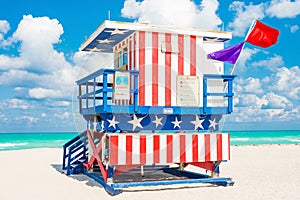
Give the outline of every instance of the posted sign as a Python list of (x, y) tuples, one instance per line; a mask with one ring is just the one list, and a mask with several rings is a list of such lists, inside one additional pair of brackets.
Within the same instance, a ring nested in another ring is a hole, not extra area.
[(178, 75), (177, 78), (177, 90), (176, 94), (177, 104), (179, 106), (198, 106), (199, 104), (199, 77), (195, 76)]
[(130, 73), (126, 72), (118, 72), (118, 70), (115, 74), (115, 86), (114, 99), (117, 100), (129, 100), (130, 98)]

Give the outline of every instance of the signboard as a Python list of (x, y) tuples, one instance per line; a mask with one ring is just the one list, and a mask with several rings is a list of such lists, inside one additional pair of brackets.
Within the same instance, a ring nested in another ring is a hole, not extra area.
[(130, 73), (128, 72), (121, 72), (117, 71), (116, 73), (115, 71), (115, 84), (114, 88), (115, 90), (114, 95), (114, 99), (117, 100), (129, 100), (130, 98), (130, 84), (129, 86), (130, 80)]
[(197, 76), (177, 75), (177, 90), (176, 94), (177, 104), (179, 106), (199, 106), (199, 77)]

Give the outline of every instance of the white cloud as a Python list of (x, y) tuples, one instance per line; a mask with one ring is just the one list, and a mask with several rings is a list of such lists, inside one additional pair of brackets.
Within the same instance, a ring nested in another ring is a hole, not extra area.
[(298, 25), (294, 25), (290, 27), (291, 33), (295, 33), (298, 29), (299, 31), (299, 26)]
[(20, 109), (27, 110), (29, 108), (29, 104), (24, 100), (13, 98), (15, 99), (6, 99), (1, 102), (0, 103), (0, 109), (4, 109), (2, 110), (9, 109)]
[(270, 92), (263, 96), (262, 99), (266, 100), (267, 103), (262, 106), (262, 109), (280, 109), (291, 110), (293, 106), (292, 102), (287, 99), (286, 97), (282, 96), (279, 95), (272, 92)]
[(26, 120), (28, 124), (26, 125), (30, 125), (29, 126), (33, 124), (38, 122), (39, 119), (34, 117), (28, 116), (23, 116), (15, 118), (16, 121), (21, 121)]
[(245, 2), (235, 1), (229, 6), (229, 9), (235, 12), (236, 12), (233, 22), (230, 22), (228, 26), (229, 28), (233, 33), (233, 35), (246, 37), (246, 31), (250, 26), (254, 18), (258, 19), (259, 20), (264, 18), (265, 16), (264, 11), (265, 7), (264, 3), (261, 3), (257, 5), (253, 5), (251, 2), (249, 5), (245, 5)]
[(283, 56), (278, 55), (274, 55), (274, 57), (270, 57), (264, 60), (258, 61), (252, 63), (253, 66), (264, 67), (265, 67), (271, 71), (276, 71), (278, 67), (282, 67), (284, 64), (282, 57)]
[(299, 15), (300, 13), (300, 1), (298, 0), (293, 1), (287, 0), (273, 0), (270, 5), (267, 9), (266, 12), (270, 17), (285, 18), (293, 18)]
[(270, 87), (270, 89), (281, 93), (292, 99), (296, 99), (299, 100), (300, 96), (300, 78), (299, 80), (300, 74), (300, 70), (299, 66), (295, 66), (291, 68), (281, 67), (283, 68), (278, 68), (276, 72), (277, 73), (272, 76), (273, 82), (273, 83)]
[(56, 113), (55, 112), (54, 117), (58, 118), (62, 120), (67, 119), (69, 118), (71, 114), (70, 113), (66, 111), (66, 112), (59, 114), (60, 113)]
[(252, 57), (256, 54), (262, 51), (256, 48), (251, 49), (249, 48), (244, 48), (243, 51), (240, 56), (238, 60), (236, 69), (234, 70), (237, 72), (242, 72), (246, 69), (246, 65), (247, 61), (251, 60)]
[(265, 91), (262, 90), (262, 86), (260, 80), (261, 79), (250, 77), (246, 79), (244, 79), (240, 78), (235, 81), (235, 85), (234, 87), (236, 92), (239, 93), (248, 93), (257, 94), (261, 94)]
[(10, 24), (5, 20), (0, 20), (0, 47), (3, 45), (1, 45), (3, 38), (4, 40), (4, 35), (7, 33), (10, 28)]
[(40, 99), (51, 98), (60, 98), (64, 96), (61, 92), (62, 91), (52, 89), (38, 88), (31, 88), (33, 89), (29, 89), (29, 96), (32, 98)]
[(8, 119), (5, 115), (0, 113), (0, 122), (8, 121)]
[(222, 22), (216, 12), (217, 12), (220, 3), (216, 0), (202, 0), (198, 6), (194, 1), (188, 0), (146, 0), (142, 1), (130, 0), (125, 0), (124, 5), (121, 11), (123, 17), (131, 19), (136, 19), (137, 22), (157, 24), (170, 25), (174, 25), (178, 26), (198, 28), (209, 29), (218, 29), (218, 26), (222, 24)]

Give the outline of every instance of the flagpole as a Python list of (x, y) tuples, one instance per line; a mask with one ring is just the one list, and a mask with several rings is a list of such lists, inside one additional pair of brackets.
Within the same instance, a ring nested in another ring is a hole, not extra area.
[(240, 54), (239, 55), (239, 56), (236, 61), (232, 69), (231, 70), (230, 75), (232, 75), (235, 69), (240, 56), (241, 55), (244, 48), (245, 43), (247, 39), (250, 34), (251, 30), (252, 30), (254, 25), (256, 21), (256, 19), (254, 18), (249, 28), (246, 36), (244, 40), (244, 44)]
[[(239, 55), (233, 67), (231, 68), (230, 75), (232, 75), (235, 70), (235, 69), (237, 65), (238, 59), (239, 61), (240, 56), (242, 53), (244, 49), (245, 43), (247, 39), (250, 34), (251, 30), (252, 30), (254, 25), (256, 21), (256, 19), (254, 18), (248, 30), (246, 37), (245, 37), (243, 46)], [(228, 84), (228, 82), (226, 82), (224, 86), (224, 91), (226, 91)]]

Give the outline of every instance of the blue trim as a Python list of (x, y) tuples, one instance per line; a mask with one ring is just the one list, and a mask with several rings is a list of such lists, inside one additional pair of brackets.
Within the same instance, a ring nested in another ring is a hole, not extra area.
[(158, 186), (177, 185), (184, 184), (205, 183), (209, 183), (217, 185), (226, 187), (227, 186), (232, 186), (234, 183), (231, 178), (212, 178), (207, 175), (201, 174), (195, 172), (183, 171), (172, 168), (165, 168), (164, 167), (163, 172), (177, 176), (183, 176), (189, 178), (187, 179), (176, 180), (160, 181), (152, 181), (130, 182), (125, 182), (115, 183), (109, 184), (105, 182), (101, 175), (91, 172), (84, 170), (83, 173), (97, 182), (102, 185), (105, 190), (111, 195), (116, 195), (122, 193), (122, 188), (136, 187), (143, 186)]
[(111, 195), (117, 195), (121, 193), (123, 192), (120, 190), (116, 190), (112, 187), (106, 183), (102, 177), (94, 173), (88, 172), (85, 170), (82, 172), (89, 177), (93, 179), (97, 182), (102, 185), (105, 190)]

